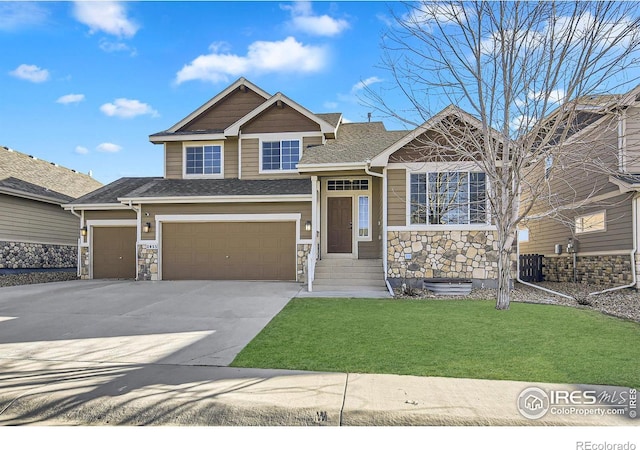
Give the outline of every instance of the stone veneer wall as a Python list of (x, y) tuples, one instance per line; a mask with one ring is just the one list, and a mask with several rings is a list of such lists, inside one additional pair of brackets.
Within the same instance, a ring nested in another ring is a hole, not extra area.
[(77, 265), (77, 246), (73, 245), (65, 245), (43, 244), (6, 241), (0, 241), (0, 269), (42, 269), (65, 268), (75, 268)]
[(158, 250), (156, 244), (153, 249), (149, 246), (144, 244), (139, 246), (138, 247), (138, 257), (137, 261), (138, 267), (138, 281), (158, 281)]
[[(452, 278), (482, 280), (490, 280), (485, 286), (491, 288), (497, 278), (498, 258), (496, 231), (455, 231), (391, 231), (387, 232), (388, 246), (388, 277), (392, 285), (398, 283), (403, 279), (442, 278)], [(409, 260), (406, 255), (411, 255)]]
[[(610, 255), (608, 256), (577, 256), (576, 261), (576, 281), (580, 283), (586, 283), (607, 286), (624, 285), (632, 282), (631, 262), (629, 255)], [(573, 258), (570, 254), (566, 256), (550, 257), (543, 257), (543, 272), (545, 281), (568, 282), (573, 282)]]
[(90, 279), (90, 252), (88, 247), (80, 247), (80, 279)]
[(307, 275), (307, 263), (308, 255), (311, 249), (311, 244), (297, 244), (297, 277), (299, 282), (306, 283)]

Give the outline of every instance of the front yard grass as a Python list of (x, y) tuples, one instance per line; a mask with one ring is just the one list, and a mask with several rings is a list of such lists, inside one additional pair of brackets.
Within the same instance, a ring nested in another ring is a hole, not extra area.
[(551, 305), (512, 303), (510, 311), (495, 311), (493, 301), (445, 300), (426, 301), (413, 300), (300, 298), (292, 300), (250, 344), (238, 354), (231, 366), (238, 367), (272, 368), (359, 373), (377, 373), (546, 382), (598, 384), (640, 387), (640, 324), (611, 317), (597, 312)]

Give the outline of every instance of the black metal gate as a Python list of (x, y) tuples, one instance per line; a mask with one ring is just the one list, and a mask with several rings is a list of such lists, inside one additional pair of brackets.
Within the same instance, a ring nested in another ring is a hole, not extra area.
[(533, 282), (540, 282), (544, 280), (543, 269), (543, 255), (533, 254), (528, 254), (524, 255), (519, 255), (519, 261), (520, 269), (519, 276), (522, 281)]

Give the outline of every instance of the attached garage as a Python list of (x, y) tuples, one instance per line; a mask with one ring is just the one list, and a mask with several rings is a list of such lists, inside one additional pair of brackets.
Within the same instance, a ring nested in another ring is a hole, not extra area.
[(92, 227), (92, 231), (93, 279), (107, 278), (126, 279), (134, 279), (136, 276), (136, 227)]
[(162, 223), (162, 280), (296, 280), (296, 222), (210, 222)]

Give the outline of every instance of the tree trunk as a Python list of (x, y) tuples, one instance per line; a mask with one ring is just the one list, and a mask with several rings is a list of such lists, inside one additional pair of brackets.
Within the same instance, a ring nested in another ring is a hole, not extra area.
[(498, 262), (498, 276), (497, 297), (496, 310), (508, 310), (510, 303), (511, 265), (511, 251), (501, 249)]

